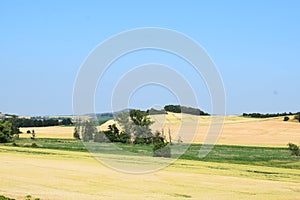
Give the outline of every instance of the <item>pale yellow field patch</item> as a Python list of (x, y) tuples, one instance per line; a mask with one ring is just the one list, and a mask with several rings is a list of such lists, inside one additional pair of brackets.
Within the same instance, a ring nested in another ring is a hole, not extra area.
[(22, 138), (30, 138), (31, 136), (31, 134), (26, 134), (27, 130), (31, 130), (30, 131), (34, 130), (36, 135), (36, 138), (73, 138), (74, 127), (72, 126), (52, 126), (48, 127), (32, 127), (20, 128), (20, 132), (21, 130), (22, 134), (20, 134), (21, 139)]
[[(40, 149), (29, 149), (17, 147), (0, 147), (0, 158), (2, 162), (0, 166), (0, 194), (23, 200), (25, 196), (29, 194), (35, 197), (52, 200), (68, 199), (126, 199), (196, 199), (219, 199), (223, 200), (232, 199), (300, 199), (300, 175), (299, 170), (291, 170), (266, 167), (261, 167), (193, 161), (180, 160), (168, 167), (154, 173), (135, 175), (117, 172), (109, 168), (105, 167), (94, 159), (87, 153)], [(269, 171), (274, 172), (274, 175), (256, 174), (251, 173), (251, 171)], [(34, 154), (27, 152), (32, 150), (43, 154)], [(122, 162), (122, 156), (120, 156), (120, 162)]]
[[(283, 117), (267, 118), (247, 118), (239, 116), (226, 116), (224, 122), (223, 128), (217, 142), (219, 144), (262, 146), (286, 146), (289, 142), (293, 143), (300, 144), (300, 123), (292, 122), (284, 122)], [(166, 115), (152, 115), (151, 118), (155, 123), (151, 127), (153, 131), (160, 131), (164, 130), (164, 134), (168, 140), (168, 133), (170, 129), (173, 142), (177, 142), (179, 138), (184, 142), (203, 143), (208, 132), (212, 116), (198, 116), (176, 113), (169, 113)], [(116, 123), (113, 119), (100, 126), (102, 130), (107, 129), (108, 124)]]

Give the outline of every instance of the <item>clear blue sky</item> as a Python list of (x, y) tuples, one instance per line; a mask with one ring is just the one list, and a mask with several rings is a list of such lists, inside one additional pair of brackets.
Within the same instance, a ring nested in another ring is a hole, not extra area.
[[(300, 1), (252, 1), (98, 1), (24, 1), (0, 0), (0, 57), (1, 77), (0, 112), (27, 115), (51, 115), (72, 114), (72, 99), (73, 85), (80, 66), (91, 50), (107, 38), (122, 31), (140, 27), (159, 27), (171, 29), (181, 32), (191, 37), (204, 47), (215, 63), (223, 78), (227, 97), (227, 114), (240, 114), (244, 112), (271, 112), (300, 111), (300, 77), (300, 11)], [(161, 55), (151, 52), (141, 55), (130, 55), (121, 62), (132, 65), (138, 56), (139, 61), (147, 61), (159, 62), (168, 59), (168, 55)], [(191, 81), (202, 103), (200, 107), (206, 111), (210, 109), (209, 100), (202, 88), (197, 86), (197, 81), (193, 75), (184, 74)], [(143, 91), (136, 93), (131, 102), (132, 107), (144, 107), (155, 104), (155, 98), (147, 100), (143, 99)], [(108, 102), (99, 88), (96, 97), (99, 101), (96, 106), (97, 111), (109, 110)], [(144, 92), (156, 92), (163, 94), (162, 89), (144, 88)], [(172, 102), (173, 98), (171, 94), (164, 97), (166, 103)], [(118, 74), (118, 67), (116, 63), (112, 72)], [(176, 68), (180, 71), (180, 60)], [(161, 99), (158, 104), (165, 103)]]

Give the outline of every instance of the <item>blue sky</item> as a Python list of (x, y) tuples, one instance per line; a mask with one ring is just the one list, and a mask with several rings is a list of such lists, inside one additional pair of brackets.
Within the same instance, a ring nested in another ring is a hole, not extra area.
[[(223, 79), (227, 98), (227, 114), (240, 114), (244, 112), (271, 112), (300, 111), (299, 77), (300, 73), (300, 25), (300, 1), (295, 1), (180, 1), (29, 1), (20, 1), (0, 0), (0, 59), (1, 75), (0, 112), (27, 115), (53, 115), (72, 114), (72, 95), (74, 83), (81, 64), (93, 49), (100, 43), (109, 37), (123, 31), (141, 27), (160, 27), (176, 30), (194, 39), (206, 50), (216, 65)], [(170, 60), (170, 55), (157, 52), (145, 52), (130, 55), (112, 67), (112, 73), (121, 76), (121, 65), (133, 66), (145, 62), (168, 62), (184, 75), (191, 83), (200, 101), (200, 107), (206, 111), (210, 111), (210, 99), (202, 80), (182, 68), (183, 62), (175, 58)], [(135, 93), (130, 101), (130, 106), (144, 108), (155, 104), (174, 103), (174, 96), (165, 94), (164, 98), (157, 98), (164, 94), (162, 88), (148, 87)], [(110, 99), (105, 96), (110, 91), (102, 91), (100, 85), (96, 95), (96, 112), (110, 111)], [(105, 82), (105, 76), (102, 84), (107, 84), (107, 88), (111, 88), (118, 77)], [(151, 92), (150, 97), (142, 98)]]

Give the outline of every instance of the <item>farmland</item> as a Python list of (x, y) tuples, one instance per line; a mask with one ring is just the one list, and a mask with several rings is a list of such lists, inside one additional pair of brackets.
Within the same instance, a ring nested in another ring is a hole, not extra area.
[[(0, 155), (2, 163), (0, 167), (0, 194), (11, 198), (22, 199), (28, 194), (43, 199), (167, 199), (300, 199), (300, 157), (291, 156), (286, 146), (288, 142), (299, 144), (300, 140), (300, 124), (293, 122), (283, 122), (282, 118), (257, 119), (234, 116), (226, 117), (222, 134), (215, 148), (203, 160), (198, 157), (199, 150), (209, 125), (210, 117), (197, 117), (189, 115), (170, 114), (166, 115), (156, 115), (151, 117), (157, 122), (151, 126), (153, 130), (163, 128), (171, 131), (172, 136), (176, 142), (176, 133), (182, 116), (186, 126), (184, 130), (188, 135), (190, 127), (199, 119), (199, 124), (196, 136), (187, 151), (177, 160), (166, 167), (153, 173), (139, 174), (122, 173), (112, 169), (97, 161), (85, 148), (79, 140), (72, 139), (73, 127), (62, 127), (24, 128), (20, 137), (14, 144), (10, 143), (0, 145)], [(110, 149), (103, 146), (100, 153), (104, 157), (113, 157), (121, 164), (133, 159), (137, 164), (151, 158), (155, 161), (163, 158), (152, 158), (152, 146), (142, 145), (116, 144), (125, 151), (122, 155), (118, 155)], [(32, 141), (26, 131), (32, 129), (36, 131), (36, 139)], [(145, 152), (145, 156), (130, 156), (125, 152), (134, 152), (136, 151)], [(114, 121), (108, 121), (98, 129), (104, 129)], [(181, 148), (181, 144), (175, 142), (172, 148)], [(37, 146), (32, 146), (33, 142)]]

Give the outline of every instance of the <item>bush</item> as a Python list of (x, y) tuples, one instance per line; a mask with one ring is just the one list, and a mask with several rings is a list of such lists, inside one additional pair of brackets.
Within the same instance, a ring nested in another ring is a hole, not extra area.
[(285, 116), (284, 119), (284, 121), (289, 121), (290, 118), (287, 116)]
[(155, 143), (153, 149), (153, 156), (156, 157), (163, 157), (170, 158), (171, 156), (171, 150), (167, 143), (161, 142), (157, 142), (159, 143)]
[(28, 129), (26, 133), (29, 134), (32, 132), (29, 130)]
[(14, 200), (16, 199), (9, 198), (2, 195), (0, 195), (0, 200)]
[(137, 137), (135, 138), (133, 143), (136, 144), (151, 144), (152, 142), (152, 138), (151, 137), (147, 137), (143, 138), (144, 137), (140, 138), (142, 137)]
[(39, 146), (35, 143), (33, 143), (32, 142), (31, 147), (34, 147), (35, 148)]
[(16, 146), (20, 146), (14, 142), (13, 141), (12, 146), (18, 147)]
[(125, 144), (126, 143), (130, 143), (130, 137), (131, 139), (130, 134), (124, 132), (120, 132), (122, 133), (119, 135), (119, 138), (120, 142)]
[(300, 150), (298, 146), (292, 143), (289, 143), (288, 145), (289, 147), (287, 148), (291, 151), (291, 155), (300, 156)]
[(100, 132), (95, 133), (94, 138), (94, 142), (104, 143), (109, 142), (109, 141), (104, 133), (105, 132), (100, 131)]

